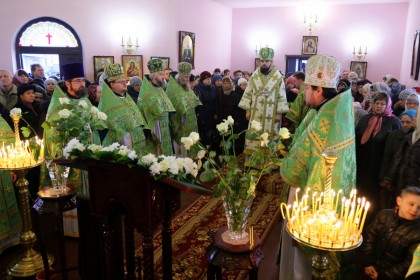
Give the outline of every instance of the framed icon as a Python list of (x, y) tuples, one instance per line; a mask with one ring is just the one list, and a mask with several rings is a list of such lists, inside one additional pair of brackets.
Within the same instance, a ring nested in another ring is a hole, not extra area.
[(184, 31), (179, 31), (179, 62), (187, 62), (191, 63), (193, 69), (195, 68), (194, 64), (195, 52), (195, 33)]
[(104, 72), (106, 65), (115, 63), (114, 62), (114, 56), (93, 56), (94, 70), (94, 80), (97, 81), (99, 76)]
[(318, 36), (303, 36), (302, 45), (302, 55), (313, 55), (317, 53)]
[(420, 46), (419, 48), (420, 42), (420, 30), (417, 30), (414, 35), (414, 39), (412, 51), (412, 59), (411, 66), (410, 77), (415, 80), (418, 80), (419, 76), (420, 64)]
[(260, 58), (255, 58), (254, 66), (254, 70), (256, 70), (260, 65)]
[(124, 72), (126, 78), (128, 79), (134, 76), (138, 76), (143, 79), (143, 59), (142, 55), (122, 55), (122, 65)]
[(355, 61), (351, 61), (350, 70), (350, 71), (354, 71), (358, 76), (360, 80), (366, 79), (367, 62)]

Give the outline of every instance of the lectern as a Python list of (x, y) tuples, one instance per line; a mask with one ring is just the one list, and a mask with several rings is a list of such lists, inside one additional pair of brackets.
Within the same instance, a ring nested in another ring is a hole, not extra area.
[[(212, 195), (210, 190), (199, 186), (181, 182), (166, 178), (156, 181), (146, 169), (138, 167), (130, 167), (124, 165), (93, 160), (80, 160), (71, 161), (58, 160), (57, 163), (88, 171), (90, 198), (78, 197), (78, 207), (80, 242), (79, 266), (83, 279), (143, 279), (154, 279), (154, 253), (152, 240), (154, 231), (161, 223), (162, 227), (162, 246), (164, 279), (172, 279), (172, 258), (170, 225), (171, 214), (180, 207), (180, 190), (206, 195)], [(135, 258), (134, 237), (134, 229), (138, 230), (142, 236), (143, 255), (141, 259)]]

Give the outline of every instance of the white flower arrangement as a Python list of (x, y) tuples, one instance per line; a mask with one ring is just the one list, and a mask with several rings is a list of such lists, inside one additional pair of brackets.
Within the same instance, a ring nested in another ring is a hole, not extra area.
[(14, 109), (10, 110), (10, 117), (14, 118), (15, 117), (19, 117), (19, 119), (22, 115), (22, 111), (21, 108), (12, 108)]
[(62, 105), (57, 115), (44, 122), (42, 126), (46, 129), (54, 128), (55, 132), (50, 139), (56, 148), (53, 154), (49, 156), (58, 158), (62, 157), (64, 153), (68, 154), (69, 150), (64, 151), (63, 149), (66, 144), (70, 142), (71, 139), (76, 138), (82, 143), (89, 143), (93, 137), (92, 134), (95, 130), (101, 130), (107, 128), (106, 121), (107, 117), (105, 113), (101, 112), (95, 107), (93, 106), (89, 109), (88, 101), (82, 100), (73, 102), (68, 98), (64, 97), (59, 99), (60, 104)]
[[(209, 151), (199, 142), (194, 131), (187, 137), (183, 137), (181, 141), (187, 150), (194, 148), (198, 151), (196, 159), (199, 169), (202, 165), (204, 170), (200, 175), (200, 181), (207, 182), (217, 179), (219, 180), (217, 187), (213, 190), (213, 195), (217, 197), (223, 195), (228, 195), (232, 200), (243, 199), (247, 199), (255, 195), (255, 188), (261, 177), (264, 172), (269, 172), (274, 169), (278, 168), (282, 160), (279, 156), (285, 156), (287, 153), (286, 148), (280, 141), (290, 138), (290, 134), (287, 128), (282, 128), (279, 132), (279, 136), (274, 139), (270, 139), (269, 134), (262, 131), (262, 126), (258, 121), (252, 120), (246, 138), (260, 141), (260, 147), (256, 148), (248, 158), (249, 166), (245, 166), (239, 165), (235, 152), (235, 140), (239, 138), (238, 134), (233, 133), (234, 119), (230, 116), (219, 124), (216, 127), (222, 137), (223, 154), (216, 158), (217, 154), (213, 151)], [(245, 131), (240, 132), (245, 134)]]
[(194, 182), (198, 174), (198, 165), (190, 158), (178, 158), (174, 156), (166, 156), (162, 155), (157, 157), (153, 154), (149, 154), (139, 157), (134, 150), (129, 149), (125, 146), (118, 143), (114, 143), (108, 146), (102, 146), (93, 144), (89, 145), (83, 145), (77, 138), (72, 138), (63, 150), (65, 158), (86, 158), (129, 165), (129, 167), (138, 166), (148, 169), (151, 175), (156, 179), (167, 177), (183, 181)]

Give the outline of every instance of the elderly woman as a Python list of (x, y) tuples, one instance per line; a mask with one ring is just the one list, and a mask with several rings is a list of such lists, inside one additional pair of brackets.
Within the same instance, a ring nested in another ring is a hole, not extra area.
[(48, 100), (49, 98), (50, 100), (52, 96), (56, 85), (57, 85), (57, 81), (53, 78), (49, 78), (44, 81), (44, 84)]
[(372, 111), (371, 110), (371, 106), (372, 98), (371, 88), (372, 84), (368, 83), (362, 87), (363, 102), (361, 104), (362, 108), (368, 112)]
[(370, 221), (380, 209), (379, 201), (380, 197), (379, 175), (387, 138), (389, 133), (394, 130), (401, 129), (401, 124), (399, 119), (392, 114), (392, 102), (386, 91), (379, 91), (375, 93), (372, 105), (372, 112), (364, 116), (358, 123), (355, 129), (356, 141), (357, 178), (356, 182), (358, 194), (365, 197), (371, 204), (368, 217)]
[(94, 83), (90, 85), (89, 85), (87, 89), (88, 91), (88, 98), (92, 104), (93, 106), (98, 107), (99, 102), (102, 95), (101, 88), (98, 83)]
[(407, 97), (405, 105), (406, 110), (412, 109), (417, 110), (418, 110), (419, 106), (419, 103), (420, 99), (418, 94), (416, 93), (412, 93)]

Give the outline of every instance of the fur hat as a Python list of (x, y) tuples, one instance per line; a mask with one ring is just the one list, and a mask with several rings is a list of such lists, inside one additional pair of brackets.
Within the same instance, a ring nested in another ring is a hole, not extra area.
[(200, 81), (204, 81), (206, 79), (211, 77), (211, 76), (210, 72), (206, 71), (203, 71), (200, 75)]
[(314, 55), (308, 59), (306, 69), (305, 84), (327, 88), (336, 88), (338, 80), (339, 75), (341, 72), (341, 65), (338, 60), (331, 56), (323, 55)]
[(52, 83), (55, 85), (57, 85), (57, 81), (56, 80), (52, 78), (49, 78), (45, 80), (44, 83), (45, 89), (47, 85), (47, 84)]
[(22, 83), (24, 84), (19, 85), (17, 89), (17, 94), (18, 96), (24, 93), (29, 90), (33, 90), (35, 93), (36, 87), (37, 86), (30, 84), (26, 83)]

